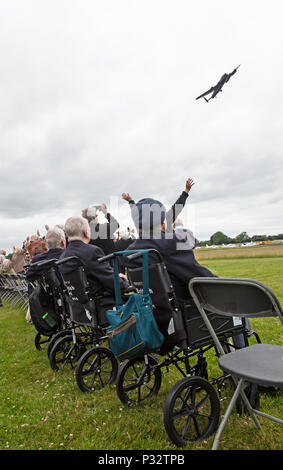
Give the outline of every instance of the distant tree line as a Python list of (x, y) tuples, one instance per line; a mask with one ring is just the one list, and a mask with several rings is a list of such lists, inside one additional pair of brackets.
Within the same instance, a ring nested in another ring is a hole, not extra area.
[(242, 232), (238, 235), (236, 237), (232, 238), (220, 231), (217, 231), (211, 236), (209, 240), (199, 242), (199, 246), (213, 245), (232, 244), (236, 244), (250, 242), (255, 242), (264, 241), (271, 240), (269, 241), (276, 240), (283, 240), (283, 233), (276, 235), (254, 235), (250, 237), (246, 232)]

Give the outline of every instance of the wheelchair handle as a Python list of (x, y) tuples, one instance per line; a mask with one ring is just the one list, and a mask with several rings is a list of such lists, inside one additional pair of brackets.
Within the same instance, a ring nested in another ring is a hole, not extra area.
[(113, 253), (106, 255), (100, 258), (98, 258), (98, 262), (101, 263), (106, 261), (110, 261), (109, 260), (114, 258), (115, 254), (116, 253)]
[[(130, 260), (136, 259), (137, 258), (143, 255), (143, 252), (141, 251), (138, 252), (133, 254), (131, 254), (126, 257)], [(149, 249), (146, 251), (155, 253), (158, 257), (161, 263), (163, 260), (162, 256), (158, 250), (154, 249)]]
[(40, 267), (44, 265), (48, 265), (50, 264), (54, 265), (58, 261), (55, 257), (55, 259), (46, 260), (42, 260), (35, 263), (31, 263), (31, 264), (27, 266), (33, 266), (37, 267), (38, 266)]
[(98, 259), (98, 261), (99, 263), (113, 259), (116, 256), (122, 256), (127, 255), (128, 260), (131, 260), (139, 257), (142, 256), (144, 251), (150, 252), (154, 252), (158, 257), (161, 263), (162, 261), (163, 263), (163, 259), (160, 253), (155, 249), (145, 249), (147, 250), (137, 251), (136, 252), (126, 255), (129, 251), (133, 251), (131, 250), (127, 250), (115, 252), (104, 256)]
[(79, 264), (83, 265), (82, 264), (80, 260), (77, 256), (72, 256), (70, 257), (64, 258), (61, 260), (57, 260), (55, 264), (58, 266), (59, 265), (64, 264), (64, 263), (69, 261), (71, 260), (75, 260), (79, 262)]
[(138, 252), (131, 254), (126, 257), (130, 260), (133, 260), (142, 256), (143, 256), (143, 253), (141, 252)]

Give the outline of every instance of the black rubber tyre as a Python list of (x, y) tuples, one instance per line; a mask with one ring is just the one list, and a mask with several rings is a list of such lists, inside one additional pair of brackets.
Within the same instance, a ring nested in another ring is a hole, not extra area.
[(47, 342), (48, 344), (50, 340), (52, 336), (53, 335), (47, 336), (41, 334), (41, 333), (37, 333), (34, 340), (34, 343), (37, 350), (42, 350), (42, 347), (47, 345)]
[(63, 329), (54, 334), (50, 340), (48, 345), (47, 352), (48, 358), (50, 358), (50, 354), (53, 347), (58, 339), (66, 335), (72, 335), (72, 334), (71, 330), (69, 330)]
[(52, 369), (56, 371), (61, 370), (68, 368), (73, 369), (76, 365), (79, 359), (86, 350), (84, 343), (79, 339), (74, 344), (72, 335), (66, 334), (66, 335), (58, 339), (54, 345), (50, 353), (49, 359), (50, 363)]
[(95, 347), (86, 351), (79, 360), (76, 367), (76, 381), (81, 391), (89, 393), (92, 393), (103, 388), (104, 386), (109, 385), (115, 381), (118, 370), (118, 363), (114, 355), (110, 349), (103, 347)]
[(125, 361), (118, 373), (116, 383), (116, 388), (117, 394), (122, 403), (130, 406), (151, 398), (153, 395), (157, 395), (161, 385), (162, 377), (161, 370), (158, 368), (153, 369), (159, 362), (151, 356), (148, 356), (149, 362), (146, 366), (144, 358), (132, 359)]
[(199, 441), (211, 435), (216, 429), (218, 424), (220, 412), (220, 403), (216, 392), (213, 386), (206, 380), (200, 377), (192, 376), (183, 379), (176, 383), (167, 396), (164, 407), (164, 426), (169, 437), (177, 447), (184, 446), (191, 442)]

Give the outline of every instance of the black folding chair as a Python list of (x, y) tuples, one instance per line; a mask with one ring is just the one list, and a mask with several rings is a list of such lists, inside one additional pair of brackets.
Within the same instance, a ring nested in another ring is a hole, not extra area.
[(283, 420), (267, 414), (252, 407), (244, 391), (245, 381), (263, 386), (283, 388), (283, 346), (268, 344), (257, 344), (225, 354), (216, 332), (207, 317), (206, 310), (212, 311), (223, 316), (252, 317), (269, 317), (278, 316), (283, 326), (283, 313), (279, 301), (271, 290), (260, 282), (250, 279), (206, 278), (193, 278), (189, 284), (189, 290), (208, 329), (220, 354), (218, 364), (223, 371), (232, 375), (236, 385), (236, 389), (216, 434), (212, 449), (217, 450), (219, 443), (220, 437), (235, 404), (240, 394), (257, 428), (263, 431), (256, 415), (264, 417), (283, 425)]

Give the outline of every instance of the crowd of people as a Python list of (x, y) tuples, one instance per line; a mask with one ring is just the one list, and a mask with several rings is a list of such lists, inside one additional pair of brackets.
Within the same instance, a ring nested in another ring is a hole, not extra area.
[[(92, 265), (92, 260), (96, 260), (100, 257), (116, 251), (122, 251), (128, 248), (134, 249), (138, 237), (140, 247), (142, 239), (155, 238), (157, 230), (162, 231), (164, 223), (163, 212), (168, 222), (165, 231), (174, 233), (175, 238), (184, 242), (185, 251), (191, 251), (197, 242), (191, 233), (182, 227), (179, 215), (185, 205), (188, 195), (194, 183), (190, 178), (186, 181), (184, 190), (167, 213), (160, 202), (150, 198), (140, 200), (136, 204), (129, 193), (123, 193), (122, 198), (129, 203), (131, 215), (135, 226), (134, 228), (127, 227), (127, 231), (120, 230), (119, 222), (109, 212), (105, 203), (98, 205), (92, 205), (82, 210), (81, 217), (70, 217), (63, 226), (59, 224), (51, 228), (45, 224), (46, 234), (42, 236), (38, 231), (34, 234), (27, 236), (21, 247), (13, 247), (13, 253), (7, 257), (4, 250), (0, 250), (0, 273), (19, 273), (26, 272), (27, 280), (32, 280), (34, 272), (33, 264), (41, 260), (66, 256), (73, 252), (83, 258), (86, 254), (85, 266), (89, 276), (94, 278), (96, 285), (104, 282), (104, 277), (100, 267)], [(150, 221), (155, 225), (148, 226), (145, 208), (158, 219)], [(99, 213), (104, 215), (105, 222), (99, 222)], [(124, 266), (120, 266), (122, 276), (124, 271)], [(143, 224), (140, 223), (139, 217), (143, 218)], [(113, 286), (113, 279), (110, 284), (111, 290)], [(150, 233), (153, 228), (153, 238)], [(187, 275), (183, 282), (187, 282)], [(24, 269), (28, 264), (28, 270)], [(162, 211), (158, 214), (158, 209)]]
[[(130, 210), (135, 229), (127, 228), (127, 232), (119, 232), (119, 222), (108, 212), (106, 204), (92, 205), (82, 211), (81, 216), (74, 216), (67, 219), (64, 225), (57, 225), (53, 227), (45, 226), (46, 234), (42, 237), (39, 232), (26, 238), (21, 248), (14, 247), (13, 255), (9, 261), (6, 257), (4, 251), (0, 252), (0, 269), (18, 272), (25, 271), (26, 279), (31, 282), (41, 273), (35, 269), (35, 262), (50, 259), (62, 259), (76, 256), (82, 262), (88, 278), (91, 289), (94, 295), (106, 290), (114, 295), (114, 279), (112, 265), (108, 262), (98, 263), (99, 258), (116, 251), (150, 249), (156, 249), (162, 256), (174, 288), (176, 296), (180, 302), (190, 303), (190, 297), (188, 287), (189, 281), (194, 277), (212, 277), (216, 275), (196, 261), (193, 250), (196, 245), (197, 241), (192, 232), (184, 227), (179, 216), (185, 205), (194, 182), (190, 177), (185, 184), (185, 189), (167, 212), (163, 203), (152, 198), (143, 198), (136, 203), (129, 193), (123, 193), (122, 198), (129, 203)], [(129, 287), (125, 272), (125, 267), (137, 267), (142, 262), (141, 257), (131, 261), (125, 255), (120, 262), (120, 283), (122, 291)], [(170, 318), (163, 314), (162, 309), (157, 309), (156, 318), (159, 327), (162, 333), (166, 333)], [(62, 273), (68, 273), (74, 269), (74, 260), (70, 260), (61, 265)], [(154, 252), (150, 252), (149, 263), (158, 261)], [(105, 222), (99, 222), (99, 211), (105, 216)], [(27, 314), (27, 321), (31, 320)]]

